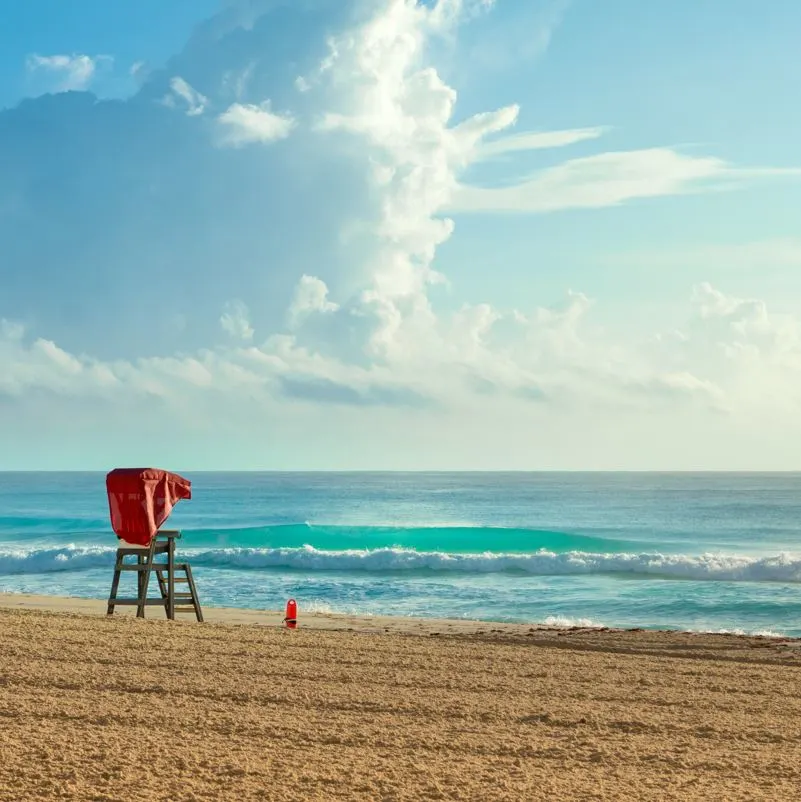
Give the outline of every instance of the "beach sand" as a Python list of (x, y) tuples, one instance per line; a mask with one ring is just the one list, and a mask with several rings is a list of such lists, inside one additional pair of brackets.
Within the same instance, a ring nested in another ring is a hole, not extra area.
[(127, 614), (105, 618), (103, 602), (0, 594), (0, 799), (173, 800), (587, 800), (591, 799), (716, 800), (794, 799), (801, 785), (801, 641), (644, 631), (561, 630), (492, 624), (302, 614), (298, 631), (281, 629), (279, 613), (207, 609), (207, 623), (164, 621), (151, 607), (144, 621)]

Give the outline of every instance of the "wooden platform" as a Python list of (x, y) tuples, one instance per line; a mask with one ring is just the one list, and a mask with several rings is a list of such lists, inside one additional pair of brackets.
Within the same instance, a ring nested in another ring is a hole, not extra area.
[[(107, 615), (112, 615), (117, 605), (137, 606), (137, 617), (145, 617), (145, 607), (158, 606), (164, 607), (167, 619), (174, 620), (176, 614), (194, 613), (199, 623), (204, 621), (190, 564), (186, 562), (175, 563), (175, 542), (182, 534), (177, 530), (164, 530), (157, 533), (149, 547), (126, 545), (117, 549), (114, 573), (107, 609)], [(135, 572), (137, 581), (137, 597), (117, 597), (121, 578), (125, 572)], [(160, 597), (148, 597), (151, 573), (155, 573)], [(175, 591), (176, 584), (183, 586), (187, 590)], [(132, 556), (136, 561), (125, 561)], [(160, 555), (167, 559), (156, 560)]]

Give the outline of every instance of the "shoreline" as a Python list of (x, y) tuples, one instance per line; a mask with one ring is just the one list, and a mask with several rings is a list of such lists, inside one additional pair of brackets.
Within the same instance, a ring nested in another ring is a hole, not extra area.
[[(563, 627), (541, 624), (499, 622), (469, 619), (450, 619), (385, 615), (362, 615), (313, 611), (307, 613), (300, 606), (298, 617), (298, 628), (329, 631), (351, 631), (381, 633), (419, 634), (424, 635), (446, 633), (474, 635), (486, 634), (490, 632), (522, 636), (533, 630), (541, 631), (626, 631), (596, 626), (573, 626)], [(106, 616), (106, 600), (97, 598), (21, 593), (13, 591), (0, 591), (0, 609), (6, 608), (100, 616)], [(276, 610), (252, 608), (218, 607), (202, 606), (205, 622), (215, 624), (248, 625), (283, 628), (284, 613)], [(159, 606), (152, 606), (147, 609), (146, 620), (166, 620)], [(127, 606), (115, 609), (114, 616), (135, 617), (135, 609)], [(191, 614), (176, 619), (188, 623), (197, 623)]]
[[(298, 628), (293, 632), (335, 633), (375, 636), (400, 636), (461, 640), (488, 644), (523, 644), (527, 646), (585, 651), (672, 657), (687, 657), (740, 662), (772, 662), (801, 667), (801, 638), (779, 636), (705, 632), (680, 630), (583, 626), (564, 626), (398, 616), (378, 616), (315, 612), (304, 613), (301, 607), (298, 616)], [(85, 598), (0, 591), (0, 611), (14, 611), (107, 620), (136, 620), (134, 607), (119, 607), (111, 617), (106, 615), (106, 599)], [(170, 623), (157, 607), (149, 607), (142, 623), (190, 626), (283, 631), (283, 611), (203, 606), (204, 624), (198, 624), (193, 615), (180, 616)]]

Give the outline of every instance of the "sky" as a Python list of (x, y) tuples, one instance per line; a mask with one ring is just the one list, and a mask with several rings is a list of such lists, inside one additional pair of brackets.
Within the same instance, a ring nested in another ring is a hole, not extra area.
[(117, 0), (24, 0), (0, 8), (0, 470), (102, 470), (133, 464), (189, 470), (801, 470), (801, 104), (801, 63), (796, 56), (801, 4), (776, 0), (766, 9), (748, 0), (606, 0)]

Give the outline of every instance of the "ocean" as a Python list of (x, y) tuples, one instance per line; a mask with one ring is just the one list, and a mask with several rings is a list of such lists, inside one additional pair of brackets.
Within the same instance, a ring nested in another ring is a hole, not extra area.
[[(659, 628), (801, 636), (801, 474), (401, 473), (186, 473), (193, 484), (193, 499), (179, 503), (165, 526), (183, 530), (178, 551), (191, 562), (203, 605), (280, 610), (291, 596), (298, 600), (301, 619), (304, 611), (458, 618), (557, 625)], [(107, 599), (117, 539), (110, 530), (104, 473), (0, 473), (0, 590)]]

